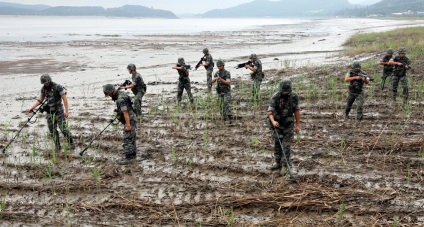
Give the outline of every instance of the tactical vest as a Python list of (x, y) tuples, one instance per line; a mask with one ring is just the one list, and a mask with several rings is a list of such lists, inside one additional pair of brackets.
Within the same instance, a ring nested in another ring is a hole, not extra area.
[[(383, 70), (385, 71), (383, 72), (389, 73), (393, 72), (393, 65), (391, 65), (385, 64)], [(389, 62), (391, 58), (390, 56), (386, 55), (382, 58), (382, 62)]]
[[(364, 82), (363, 80), (352, 80), (351, 82), (350, 80), (349, 91), (349, 92), (358, 94), (362, 92), (363, 88)], [(355, 72), (354, 70), (350, 70), (349, 75), (349, 77), (353, 77), (360, 76), (358, 75), (362, 72)]]
[[(126, 101), (127, 105), (128, 112), (129, 114), (130, 119), (131, 117), (131, 112), (133, 112), (132, 102), (130, 97), (127, 95), (123, 93), (120, 93), (120, 90), (117, 95), (118, 95), (117, 99), (115, 100), (124, 99)], [(118, 110), (117, 115), (117, 119), (123, 124), (127, 123), (125, 121), (125, 120), (123, 112), (122, 113), (121, 108), (116, 109)]]
[[(189, 77), (186, 73), (186, 69), (180, 69), (182, 70), (177, 70), (177, 71), (179, 75), (179, 81), (182, 82), (190, 82)], [(179, 67), (181, 66), (176, 65)]]
[(279, 97), (277, 100), (275, 111), (274, 119), (281, 125), (286, 125), (290, 124), (294, 122), (294, 118), (293, 113), (294, 115), (293, 100), (293, 94), (291, 93), (285, 97), (280, 93), (279, 92)]
[(131, 89), (131, 90), (135, 96), (138, 92), (142, 92), (144, 94), (146, 92), (147, 88), (146, 84), (141, 79), (139, 80), (141, 81), (134, 81), (137, 75), (140, 75), (140, 79), (142, 77), (141, 76), (139, 73), (135, 73), (137, 74), (132, 76), (132, 81), (136, 83), (136, 86)]
[(56, 111), (61, 110), (63, 109), (61, 95), (59, 94), (58, 87), (59, 85), (53, 82), (52, 82), (51, 89), (49, 89), (43, 88), (43, 94), (46, 100), (46, 103), (43, 108), (43, 112), (50, 113), (52, 114), (58, 112)]
[(215, 67), (214, 62), (212, 57), (209, 53), (208, 55), (206, 55), (203, 57), (203, 61), (206, 62), (207, 60), (207, 56), (211, 56), (210, 57), (210, 60), (212, 61), (210, 61), (208, 66), (204, 66), (206, 70), (213, 70), (214, 65)]
[[(230, 91), (231, 88), (230, 85), (226, 85), (218, 81), (217, 88), (217, 93), (220, 94), (226, 93)], [(227, 73), (225, 73), (229, 71), (224, 70), (222, 71), (217, 71), (216, 74), (218, 74), (220, 78), (224, 79), (225, 81), (227, 78)]]
[(395, 65), (394, 68), (395, 76), (405, 76), (406, 74), (406, 70), (405, 66), (408, 65), (409, 67), (410, 62), (408, 58), (406, 57), (401, 58), (400, 56), (396, 56), (394, 59), (394, 62), (399, 62), (403, 64), (402, 66)]

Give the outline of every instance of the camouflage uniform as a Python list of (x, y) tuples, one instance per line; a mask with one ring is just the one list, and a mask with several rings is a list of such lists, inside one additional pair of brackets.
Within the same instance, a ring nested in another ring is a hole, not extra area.
[(186, 68), (184, 58), (179, 58), (176, 67), (182, 67), (182, 69), (177, 69), (177, 71), (179, 75), (178, 90), (177, 95), (177, 99), (178, 103), (181, 103), (183, 91), (185, 89), (189, 97), (190, 101), (192, 105), (194, 104), (194, 100), (191, 91), (191, 87), (190, 80), (188, 74), (188, 70), (190, 70)]
[(146, 91), (146, 86), (140, 74), (136, 72), (137, 73), (132, 74), (132, 83), (135, 87), (134, 86), (131, 90), (135, 96), (134, 99), (134, 110), (137, 116), (141, 116), (142, 112), (141, 109), (142, 103), (142, 99)]
[(214, 64), (213, 59), (211, 55), (211, 54), (208, 53), (204, 55), (203, 59), (204, 63), (209, 65), (206, 67), (205, 68), (207, 72), (206, 71), (207, 79), (207, 83), (208, 91), (210, 91), (212, 87), (212, 81), (211, 83), (213, 70)]
[[(383, 66), (382, 79), (381, 89), (382, 91), (384, 89), (384, 85), (387, 77), (390, 77), (388, 78), (392, 79), (393, 71), (393, 65), (387, 65), (387, 64)], [(387, 55), (386, 55), (379, 61), (382, 62), (389, 62), (392, 57), (393, 56)]]
[(262, 64), (260, 60), (256, 59), (254, 63), (251, 64), (253, 64), (253, 68), (256, 69), (256, 72), (252, 72), (251, 75), (251, 77), (253, 81), (252, 94), (255, 100), (257, 100), (259, 99), (259, 95), (261, 83), (264, 77), (264, 74), (262, 70)]
[(124, 126), (123, 133), (123, 148), (126, 159), (130, 159), (135, 158), (136, 154), (136, 136), (137, 122), (137, 118), (131, 104), (131, 99), (125, 92), (121, 91), (117, 91), (114, 97), (112, 97), (116, 104), (117, 109), (118, 119), (121, 123), (125, 125), (125, 121), (123, 112), (127, 110), (130, 118), (131, 131), (126, 131)]
[(43, 86), (41, 90), (41, 97), (47, 100), (44, 109), (46, 112), (46, 118), (50, 134), (54, 141), (56, 149), (61, 149), (58, 130), (57, 129), (58, 126), (66, 139), (71, 146), (73, 145), (73, 141), (72, 136), (66, 121), (64, 114), (64, 109), (62, 103), (62, 96), (67, 94), (65, 89), (60, 85), (50, 81), (51, 85), (52, 86), (48, 87)]
[[(299, 105), (299, 99), (297, 94), (290, 92), (288, 95), (284, 96), (281, 91), (273, 95), (270, 101), (269, 106), (267, 111), (272, 112), (274, 116), (274, 120), (277, 121), (280, 127), (273, 130), (274, 144), (274, 157), (277, 164), (284, 163), (286, 167), (287, 165), (286, 161), (283, 155), (283, 151), (280, 144), (281, 143), (284, 149), (284, 153), (289, 165), (291, 165), (290, 157), (291, 155), (291, 144), (294, 138), (294, 133), (295, 119), (294, 114), (296, 110), (300, 110)], [(276, 130), (279, 136), (275, 132)]]
[[(229, 85), (225, 85), (221, 83), (218, 80), (217, 89), (217, 93), (219, 97), (220, 113), (221, 115), (225, 117), (225, 119), (231, 119), (231, 115), (232, 117), (230, 102), (231, 104), (231, 86)], [(215, 77), (219, 77), (225, 80), (230, 82), (231, 80), (231, 75), (229, 71), (225, 70), (221, 71), (217, 71), (214, 76)]]
[[(350, 80), (349, 90), (349, 94), (347, 99), (347, 103), (345, 109), (345, 115), (348, 116), (351, 110), (352, 105), (355, 100), (357, 101), (357, 114), (356, 119), (360, 121), (363, 117), (363, 110), (364, 100), (363, 89), (364, 81), (362, 80), (352, 80), (351, 82)], [(349, 76), (349, 77), (353, 77), (357, 76), (361, 74), (366, 74), (362, 71), (356, 72), (353, 69), (348, 72)]]
[(407, 100), (409, 95), (408, 81), (406, 77), (406, 71), (405, 66), (408, 66), (408, 68), (411, 68), (410, 63), (411, 65), (411, 61), (408, 59), (410, 58), (397, 56), (393, 58), (394, 63), (395, 62), (400, 62), (405, 65), (400, 66), (396, 65), (395, 65), (394, 69), (393, 80), (393, 98), (396, 99), (397, 95), (397, 88), (400, 80), (403, 88), (403, 96), (404, 100)]

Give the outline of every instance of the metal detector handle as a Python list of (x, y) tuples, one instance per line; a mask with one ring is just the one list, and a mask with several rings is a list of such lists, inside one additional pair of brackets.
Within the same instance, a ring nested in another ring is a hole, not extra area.
[(280, 140), (279, 135), (276, 129), (277, 128), (273, 128), (274, 131), (277, 137), (277, 139), (279, 143), (284, 157), (286, 161), (286, 164), (289, 175), (291, 180), (295, 181), (296, 180), (294, 176), (292, 174), (291, 168), (289, 164), (289, 160), (288, 160), (284, 151), (284, 148)]
[(118, 117), (118, 115), (114, 117), (110, 122), (100, 133), (96, 135), (86, 147), (87, 148), (84, 148), (79, 154), (81, 157), (85, 152), (97, 138), (99, 136), (112, 124), (113, 124), (113, 123)]

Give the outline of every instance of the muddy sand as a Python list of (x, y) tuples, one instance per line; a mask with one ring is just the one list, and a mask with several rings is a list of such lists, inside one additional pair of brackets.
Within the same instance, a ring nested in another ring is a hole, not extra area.
[[(0, 103), (2, 107), (0, 147), (3, 148), (29, 116), (23, 113), (34, 101), (40, 89), (39, 76), (43, 73), (50, 73), (55, 81), (66, 86), (70, 105), (70, 127), (78, 146), (75, 151), (54, 152), (51, 141), (45, 138), (47, 127), (42, 114), (34, 124), (29, 124), (1, 158), (0, 195), (0, 220), (3, 226), (35, 226), (39, 225), (60, 226), (176, 226), (252, 226), (424, 226), (424, 142), (423, 91), (414, 85), (424, 82), (422, 74), (416, 73), (409, 76), (415, 83), (411, 85), (411, 106), (405, 110), (400, 107), (400, 103), (391, 103), (389, 90), (380, 91), (376, 82), (366, 89), (365, 116), (361, 124), (343, 118), (344, 101), (347, 96), (347, 86), (343, 81), (347, 63), (353, 61), (342, 54), (342, 43), (350, 36), (358, 32), (384, 31), (399, 27), (423, 25), (424, 21), (390, 21), (359, 19), (309, 20), (298, 24), (265, 26), (260, 29), (192, 34), (135, 36), (130, 38), (106, 35), (100, 39), (73, 40), (60, 42), (51, 40), (32, 42), (0, 42), (2, 52), (0, 64), (2, 84)], [(121, 138), (121, 125), (111, 126), (81, 158), (77, 155), (107, 124), (113, 113), (114, 103), (102, 95), (101, 86), (106, 83), (120, 83), (129, 78), (125, 68), (129, 62), (135, 63), (148, 86), (143, 102), (144, 116), (138, 127), (138, 161), (128, 166), (117, 165), (116, 160), (122, 157)], [(285, 77), (291, 79), (300, 98), (302, 111), (301, 132), (293, 145), (293, 162), (297, 183), (290, 182), (278, 172), (272, 172), (266, 169), (273, 161), (273, 142), (265, 121), (265, 110), (278, 82)], [(191, 71), (192, 91), (196, 99), (196, 107), (192, 111), (184, 99), (182, 110), (175, 107), (177, 74), (171, 67), (181, 55), (193, 66), (201, 56), (203, 46), (208, 46), (214, 58), (225, 60), (227, 69), (232, 73), (232, 106), (235, 119), (230, 122), (221, 120), (217, 110), (215, 93), (206, 94), (205, 70)], [(266, 76), (262, 89), (262, 100), (256, 103), (251, 101), (251, 84), (247, 70), (233, 68), (237, 63), (245, 61), (252, 51), (263, 61)], [(379, 59), (377, 55), (360, 55), (357, 59)]]

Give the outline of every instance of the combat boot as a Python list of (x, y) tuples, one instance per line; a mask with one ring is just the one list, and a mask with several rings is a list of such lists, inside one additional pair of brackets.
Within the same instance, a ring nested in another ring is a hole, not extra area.
[(117, 164), (121, 165), (125, 165), (130, 164), (135, 162), (135, 158), (129, 158), (131, 159), (127, 158), (123, 158), (119, 160), (118, 159)]
[(267, 168), (272, 171), (281, 169), (282, 167), (281, 161), (281, 157), (277, 156), (275, 158), (275, 164)]

